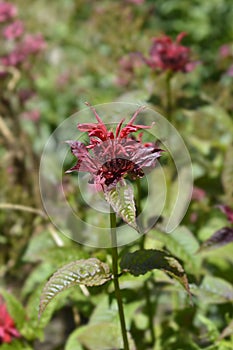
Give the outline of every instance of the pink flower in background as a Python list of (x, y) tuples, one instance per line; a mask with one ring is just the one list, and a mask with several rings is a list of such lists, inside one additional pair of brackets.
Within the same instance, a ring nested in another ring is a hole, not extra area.
[(233, 65), (231, 65), (226, 72), (227, 75), (231, 77), (233, 77)]
[(41, 34), (36, 34), (38, 35), (26, 35), (23, 39), (23, 41), (18, 44), (13, 50), (13, 51), (8, 54), (7, 55), (0, 58), (0, 61), (2, 65), (9, 66), (17, 66), (27, 60), (28, 56), (39, 53), (46, 48), (46, 44)]
[(8, 2), (0, 2), (0, 22), (5, 22), (11, 19), (16, 16), (17, 12), (17, 8), (12, 4)]
[(186, 34), (187, 33), (181, 32), (177, 37), (175, 41), (174, 41), (169, 37), (165, 35), (157, 38), (153, 38), (153, 42), (152, 46), (150, 50), (150, 58), (145, 58), (145, 62), (153, 69), (168, 70), (175, 72), (179, 71), (186, 72), (190, 72), (196, 67), (197, 63), (190, 60), (190, 49), (180, 44), (181, 41)]
[(142, 59), (141, 54), (133, 53), (130, 54), (122, 57), (119, 61), (119, 65), (120, 67), (118, 76), (116, 80), (116, 83), (120, 86), (127, 86), (132, 80), (134, 76), (136, 69), (140, 68), (141, 67), (143, 63)]
[(232, 56), (232, 51), (230, 45), (225, 44), (223, 45), (219, 48), (219, 54), (221, 58), (226, 58)]
[(3, 301), (3, 300), (0, 296), (0, 344), (6, 343), (10, 343), (11, 342), (13, 338), (17, 338), (20, 337), (20, 333), (18, 331), (15, 326), (14, 321), (9, 314), (7, 310), (6, 305)]
[(21, 44), (21, 49), (22, 51), (25, 55), (36, 54), (42, 51), (46, 48), (46, 43), (42, 35), (41, 34), (31, 35), (32, 34), (28, 35), (25, 36), (22, 43)]
[(198, 187), (194, 187), (193, 189), (192, 196), (192, 200), (201, 201), (206, 197), (206, 193), (205, 190), (202, 189)]
[(21, 103), (23, 104), (33, 97), (35, 95), (35, 91), (34, 91), (30, 89), (20, 89), (18, 92), (18, 96)]
[(17, 66), (23, 62), (26, 58), (26, 55), (19, 49), (21, 48), (15, 48), (14, 50), (7, 55), (0, 58), (0, 61), (2, 65), (7, 66)]
[(64, 87), (69, 83), (71, 76), (72, 75), (68, 72), (64, 72), (62, 73), (57, 77), (56, 82), (59, 88), (63, 88)]
[(18, 20), (14, 22), (5, 27), (3, 31), (3, 34), (6, 39), (13, 39), (17, 38), (21, 36), (24, 30), (24, 28), (23, 23), (19, 20)]
[(34, 122), (37, 122), (40, 118), (40, 111), (36, 109), (29, 111), (23, 113), (22, 116), (25, 119), (30, 120)]
[(97, 120), (97, 124), (93, 123), (78, 124), (78, 129), (83, 132), (87, 132), (90, 140), (88, 146), (79, 141), (67, 141), (71, 148), (73, 155), (78, 159), (77, 164), (65, 173), (69, 173), (74, 171), (81, 172), (88, 172), (92, 175), (91, 182), (95, 184), (97, 188), (101, 188), (105, 191), (113, 188), (127, 175), (133, 179), (139, 178), (144, 176), (144, 170), (150, 170), (154, 168), (161, 154), (161, 150), (157, 148), (155, 143), (142, 144), (142, 134), (137, 139), (129, 134), (139, 130), (151, 128), (151, 126), (139, 125), (133, 124), (137, 116), (144, 108), (142, 107), (137, 110), (127, 125), (122, 127), (124, 119), (120, 121), (116, 128), (115, 135), (112, 130), (108, 130), (106, 126), (98, 115), (95, 109), (91, 107)]
[(125, 0), (129, 3), (131, 3), (137, 5), (143, 4), (145, 1), (146, 0)]

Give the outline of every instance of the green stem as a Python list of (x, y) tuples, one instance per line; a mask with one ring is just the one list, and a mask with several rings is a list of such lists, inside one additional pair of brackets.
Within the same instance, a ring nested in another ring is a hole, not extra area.
[(119, 285), (118, 266), (118, 251), (117, 246), (116, 225), (116, 213), (111, 211), (110, 214), (111, 233), (112, 251), (112, 265), (113, 277), (115, 292), (115, 296), (117, 301), (118, 307), (118, 311), (120, 320), (122, 337), (123, 338), (124, 350), (129, 350), (129, 346), (128, 341), (126, 327), (124, 312), (121, 294)]
[[(137, 216), (138, 218), (142, 211), (141, 204), (141, 183), (140, 179), (137, 178), (136, 180), (137, 192), (136, 202), (137, 210)], [(143, 234), (141, 238), (140, 243), (139, 242), (140, 249), (144, 249), (145, 241), (145, 234)], [(140, 222), (138, 222), (139, 226), (142, 226)]]
[[(153, 320), (153, 306), (151, 302), (150, 293), (148, 282), (149, 281), (146, 281), (144, 287), (145, 294), (146, 300), (146, 306), (149, 322), (149, 327), (151, 338), (151, 344), (153, 345), (155, 342), (155, 336)], [(137, 206), (137, 215), (140, 215), (142, 211), (141, 204), (141, 183), (140, 179), (138, 179), (136, 180), (137, 190), (137, 196), (136, 200)], [(143, 250), (145, 246), (145, 240), (146, 236), (144, 233), (140, 241), (140, 249), (142, 249)]]
[(153, 305), (151, 301), (150, 294), (149, 284), (148, 281), (145, 281), (145, 286), (144, 286), (146, 298), (146, 306), (148, 317), (149, 323), (149, 327), (151, 338), (151, 345), (153, 346), (155, 342), (154, 322), (153, 318), (154, 314), (154, 309)]

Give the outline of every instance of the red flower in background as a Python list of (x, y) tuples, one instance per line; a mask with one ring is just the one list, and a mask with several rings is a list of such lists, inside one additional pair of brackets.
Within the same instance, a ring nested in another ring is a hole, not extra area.
[(74, 171), (83, 172), (89, 172), (92, 176), (91, 182), (105, 190), (112, 189), (122, 179), (127, 175), (133, 179), (139, 178), (144, 176), (144, 171), (153, 169), (156, 165), (157, 161), (161, 154), (161, 150), (157, 148), (155, 143), (142, 144), (142, 134), (139, 134), (138, 138), (129, 135), (139, 130), (151, 128), (151, 126), (137, 125), (133, 124), (137, 116), (145, 107), (142, 107), (137, 110), (127, 125), (122, 127), (124, 119), (120, 121), (116, 128), (115, 135), (112, 130), (108, 130), (94, 108), (91, 107), (97, 120), (97, 124), (93, 123), (78, 124), (78, 129), (83, 132), (87, 132), (90, 140), (88, 146), (79, 141), (66, 141), (71, 147), (72, 152), (78, 159), (77, 164), (65, 173), (69, 173)]
[(150, 50), (150, 58), (145, 58), (145, 62), (153, 69), (168, 70), (175, 72), (180, 71), (185, 72), (189, 72), (193, 70), (198, 63), (191, 61), (190, 56), (190, 49), (180, 44), (181, 41), (186, 34), (187, 33), (181, 32), (177, 37), (174, 42), (169, 36), (164, 35), (157, 38), (153, 38), (153, 42), (152, 46)]
[(17, 338), (20, 337), (20, 334), (16, 328), (13, 320), (9, 314), (6, 307), (5, 303), (4, 303), (2, 298), (0, 296), (0, 344), (6, 343), (10, 343), (11, 342), (13, 338)]
[(0, 22), (5, 22), (16, 16), (17, 12), (17, 8), (12, 4), (7, 2), (0, 2)]

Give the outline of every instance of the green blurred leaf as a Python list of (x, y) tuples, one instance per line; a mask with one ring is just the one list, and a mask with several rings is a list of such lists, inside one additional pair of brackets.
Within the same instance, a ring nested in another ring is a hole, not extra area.
[(118, 320), (118, 310), (116, 300), (113, 300), (110, 305), (109, 302), (109, 297), (107, 296), (103, 296), (102, 300), (100, 300), (92, 314), (90, 319), (89, 324), (96, 324), (109, 322), (113, 322)]
[(150, 249), (151, 250), (139, 250), (132, 253), (128, 253), (123, 256), (121, 260), (120, 265), (121, 269), (130, 273), (135, 276), (147, 273), (149, 271), (156, 269), (162, 270), (168, 274), (172, 277), (178, 280), (180, 283), (190, 295), (188, 280), (184, 270), (180, 263), (173, 257), (169, 255), (162, 251)]
[(215, 277), (210, 276), (206, 276), (199, 287), (195, 285), (190, 285), (191, 292), (199, 297), (199, 298), (202, 303), (213, 304), (218, 304), (225, 303), (233, 301), (233, 285), (223, 279)]
[(57, 270), (54, 274), (49, 280), (45, 286), (42, 292), (40, 303), (39, 316), (44, 311), (50, 301), (59, 293), (66, 289), (76, 285), (83, 284), (87, 286), (96, 286), (104, 284), (107, 281), (111, 279), (108, 265), (95, 258), (91, 258), (86, 260), (78, 260), (70, 263)]
[(220, 335), (219, 339), (222, 339), (233, 335), (233, 319), (222, 331)]
[(224, 163), (222, 174), (222, 182), (224, 189), (225, 192), (226, 204), (232, 205), (233, 201), (233, 158), (232, 153), (233, 155), (233, 146), (229, 146), (231, 147), (228, 147), (225, 158)]
[(55, 247), (55, 243), (51, 236), (51, 234), (47, 231), (45, 231), (32, 237), (31, 238), (27, 247), (27, 249), (23, 256), (23, 261), (30, 262), (35, 262), (39, 260), (43, 257), (42, 252), (43, 252), (50, 249)]
[(126, 182), (121, 183), (119, 182), (115, 188), (109, 191), (105, 191), (104, 195), (107, 201), (111, 206), (118, 216), (120, 216), (122, 219), (124, 221), (131, 226), (137, 230), (139, 230), (138, 229), (136, 221), (136, 210), (134, 200), (134, 194), (132, 186), (128, 183), (126, 185)]
[(78, 336), (80, 332), (82, 329), (82, 327), (81, 327), (77, 329), (70, 334), (66, 342), (64, 350), (83, 350), (83, 348), (81, 344), (78, 339)]
[(210, 319), (204, 316), (205, 315), (198, 314), (198, 321), (206, 327), (206, 333), (205, 337), (208, 338), (209, 341), (213, 341), (214, 342), (218, 339), (219, 335), (219, 332), (216, 323)]
[(28, 277), (23, 287), (22, 292), (23, 297), (24, 297), (35, 290), (38, 286), (41, 283), (46, 279), (52, 274), (54, 270), (54, 266), (50, 263), (48, 262), (44, 262), (46, 263), (43, 263), (34, 268), (31, 273)]
[(23, 342), (18, 341), (20, 340), (14, 340), (13, 342), (9, 343), (10, 344), (5, 343), (1, 345), (0, 344), (0, 349), (3, 350), (33, 350), (33, 348), (28, 345), (24, 345), (26, 344)]
[[(102, 322), (98, 324), (92, 324), (85, 326), (81, 327), (73, 332), (70, 336), (66, 345), (65, 350), (79, 350), (79, 346), (80, 342), (83, 346), (89, 350), (108, 350), (123, 349), (123, 345), (121, 332), (120, 327), (113, 323)], [(135, 350), (135, 347), (133, 343), (128, 334), (129, 340), (130, 350)], [(76, 343), (77, 347), (74, 347)]]
[(37, 339), (43, 340), (45, 328), (50, 321), (55, 311), (59, 310), (65, 306), (68, 305), (74, 301), (78, 303), (79, 302), (85, 301), (86, 306), (88, 303), (80, 288), (72, 290), (73, 289), (68, 289), (59, 294), (48, 304), (43, 312), (42, 316), (39, 320), (38, 316), (40, 300), (41, 295), (43, 287), (42, 285), (39, 285), (30, 296), (26, 305), (26, 312), (28, 316), (28, 320), (25, 323), (21, 333), (22, 333), (24, 337), (30, 341)]
[(11, 294), (4, 289), (2, 288), (0, 288), (0, 295), (2, 295), (6, 303), (8, 311), (15, 323), (17, 328), (20, 330), (23, 326), (24, 322), (25, 324), (26, 316), (25, 311), (23, 305)]
[(166, 233), (155, 230), (152, 230), (150, 237), (160, 241), (160, 242), (164, 243), (165, 247), (174, 255), (180, 259), (185, 262), (185, 269), (196, 275), (200, 274), (200, 267), (201, 261), (200, 257), (196, 256), (195, 254), (199, 248), (199, 244), (197, 240), (192, 233), (188, 228), (184, 226), (180, 226), (171, 233)]

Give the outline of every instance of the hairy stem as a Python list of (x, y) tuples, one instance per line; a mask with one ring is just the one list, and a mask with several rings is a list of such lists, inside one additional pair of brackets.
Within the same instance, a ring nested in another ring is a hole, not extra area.
[(110, 215), (111, 232), (112, 252), (112, 265), (113, 277), (115, 292), (115, 296), (117, 301), (118, 307), (118, 311), (120, 320), (122, 337), (123, 338), (124, 350), (129, 350), (129, 346), (128, 341), (126, 327), (124, 312), (121, 294), (119, 285), (118, 266), (118, 251), (117, 246), (116, 225), (116, 216), (115, 212), (111, 212)]

